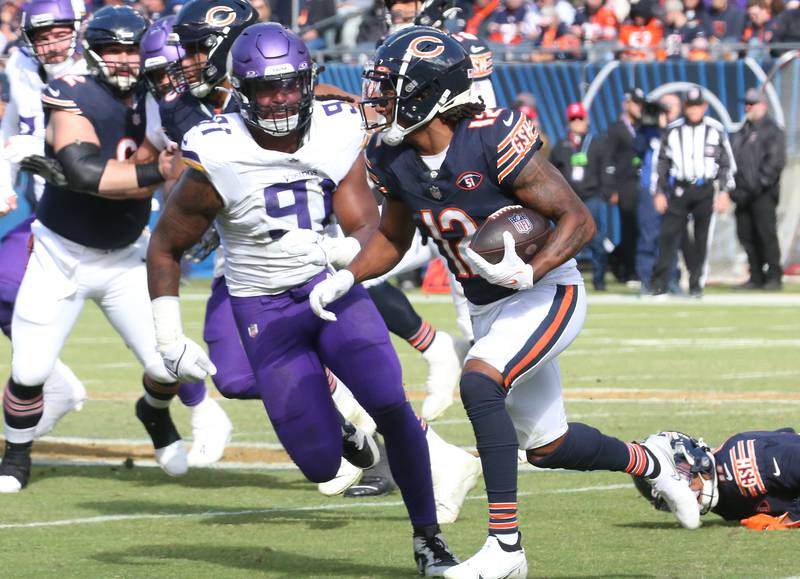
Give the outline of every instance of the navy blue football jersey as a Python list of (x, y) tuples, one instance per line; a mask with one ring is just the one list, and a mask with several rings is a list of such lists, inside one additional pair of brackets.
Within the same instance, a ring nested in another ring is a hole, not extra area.
[[(63, 237), (85, 246), (101, 249), (119, 249), (131, 244), (140, 236), (148, 221), (151, 204), (150, 199), (137, 199), (115, 200), (69, 190), (47, 183), (37, 210), (37, 217), (43, 224)], [(137, 99), (135, 106), (131, 107), (115, 98), (109, 88), (90, 75), (66, 75), (50, 82), (41, 97), (47, 121), (53, 111), (63, 111), (82, 116), (90, 121), (100, 142), (101, 159), (123, 161), (131, 156), (143, 141), (145, 133), (144, 99)], [(45, 148), (45, 155), (54, 158), (54, 151), (48, 143)]]
[(517, 290), (490, 284), (471, 270), (463, 254), (477, 229), (489, 215), (506, 206), (520, 204), (513, 192), (513, 183), (523, 168), (542, 145), (538, 132), (522, 114), (504, 109), (494, 109), (460, 123), (456, 129), (442, 165), (438, 171), (430, 171), (413, 148), (403, 144), (393, 147), (383, 144), (379, 134), (374, 135), (366, 149), (368, 173), (379, 191), (388, 197), (404, 201), (413, 211), (415, 223), (422, 233), (435, 241), (452, 272), (462, 284), (467, 298), (474, 304), (487, 304), (512, 294)]
[(477, 36), (473, 34), (465, 32), (458, 32), (451, 35), (464, 49), (470, 57), (473, 71), (472, 78), (476, 80), (487, 78), (493, 73), (493, 55), (486, 42)]
[(733, 436), (714, 452), (717, 463), (725, 473), (719, 476), (719, 503), (712, 511), (728, 520), (738, 520), (762, 513), (778, 516), (788, 512), (791, 520), (800, 520), (800, 436), (790, 428), (776, 431), (765, 431), (745, 432)]
[(216, 114), (221, 114), (238, 112), (238, 107), (235, 99), (229, 97), (221, 110), (215, 110), (214, 105), (200, 100), (193, 96), (188, 91), (182, 94), (171, 93), (159, 101), (159, 112), (164, 130), (169, 138), (176, 143), (181, 143), (186, 133), (192, 128), (201, 122), (209, 120)]

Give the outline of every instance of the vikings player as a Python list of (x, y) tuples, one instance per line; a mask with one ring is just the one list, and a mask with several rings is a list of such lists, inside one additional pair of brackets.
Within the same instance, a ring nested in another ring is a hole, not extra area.
[[(332, 479), (340, 465), (341, 428), (322, 366), (327, 366), (347, 383), (382, 432), (393, 473), (401, 489), (414, 530), (414, 553), (420, 573), (437, 577), (457, 562), (447, 547), (437, 525), (427, 445), (402, 388), (399, 364), (382, 321), (362, 288), (355, 289), (337, 305), (341, 322), (327, 326), (315, 319), (308, 306), (309, 291), (327, 275), (324, 266), (286, 251), (306, 234), (295, 234), (291, 243), (285, 239), (295, 231), (322, 231), (334, 213), (347, 236), (341, 243), (360, 246), (377, 223), (377, 212), (365, 175), (362, 147), (363, 135), (356, 110), (340, 101), (313, 106), (317, 69), (301, 39), (276, 23), (254, 25), (243, 32), (230, 51), (231, 80), (241, 104), (240, 113), (221, 115), (190, 130), (182, 144), (183, 159), (190, 167), (181, 177), (150, 242), (148, 268), (157, 333), (162, 352), (180, 347), (185, 354), (176, 369), (181, 376), (201, 377), (214, 368), (201, 348), (182, 335), (178, 297), (179, 255), (201, 236), (215, 218), (223, 241), (226, 279), (240, 338), (253, 369), (262, 401), (282, 444), (307, 478), (320, 482)], [(307, 248), (324, 254), (321, 245), (312, 241)]]

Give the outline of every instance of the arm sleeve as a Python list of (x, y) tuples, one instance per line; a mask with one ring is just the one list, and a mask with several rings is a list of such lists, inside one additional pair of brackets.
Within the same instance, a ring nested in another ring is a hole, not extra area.
[(659, 192), (666, 193), (668, 184), (669, 172), (671, 161), (668, 143), (670, 132), (669, 130), (664, 136), (660, 142), (658, 155), (656, 163), (656, 171), (657, 175), (656, 184), (656, 189), (655, 193)]
[(718, 157), (717, 162), (719, 169), (718, 179), (720, 180), (720, 186), (722, 190), (729, 192), (735, 189), (735, 181), (734, 177), (737, 170), (730, 143), (727, 134), (723, 131), (719, 131), (720, 146), (718, 150)]
[(775, 125), (772, 125), (772, 129), (768, 134), (764, 144), (764, 155), (760, 167), (759, 177), (760, 183), (763, 188), (769, 188), (773, 186), (780, 180), (781, 174), (786, 164), (786, 141), (785, 132)]

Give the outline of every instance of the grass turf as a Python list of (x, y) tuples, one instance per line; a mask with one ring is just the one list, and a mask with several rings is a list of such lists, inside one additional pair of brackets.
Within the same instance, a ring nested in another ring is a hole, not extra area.
[[(409, 529), (398, 493), (367, 501), (322, 497), (296, 470), (238, 469), (195, 469), (182, 479), (170, 479), (156, 468), (124, 468), (122, 455), (103, 466), (48, 465), (35, 467), (31, 486), (17, 496), (0, 496), (0, 577), (414, 577)], [(680, 429), (704, 437), (714, 445), (736, 431), (796, 425), (800, 309), (796, 306), (720, 306), (677, 301), (668, 305), (632, 302), (625, 304), (591, 304), (584, 332), (561, 359), (569, 419), (586, 422), (622, 439), (633, 439), (661, 429)], [(700, 531), (682, 531), (668, 514), (656, 512), (640, 499), (626, 477), (613, 473), (521, 472), (520, 477), (521, 524), (532, 577), (608, 576), (613, 577), (779, 577), (797, 574), (794, 532), (758, 534), (708, 515)], [(139, 393), (140, 368), (94, 305), (88, 305), (62, 356), (86, 383), (92, 397), (82, 412), (67, 416), (52, 435), (66, 437), (146, 439), (133, 413), (133, 401)], [(480, 485), (471, 494), (457, 523), (444, 528), (452, 547), (462, 558), (471, 555), (485, 540), (485, 504)], [(222, 402), (236, 427), (234, 442), (276, 442), (259, 402)], [(458, 402), (433, 426), (449, 441), (466, 446), (474, 445), (473, 434)], [(189, 334), (199, 339), (205, 284), (196, 281), (184, 289), (184, 317)], [(425, 373), (419, 355), (404, 344), (397, 343), (409, 391), (421, 391)], [(427, 301), (417, 306), (421, 314), (442, 329), (454, 328), (451, 305)], [(188, 413), (175, 404), (176, 423), (185, 434), (190, 433)], [(0, 372), (8, 374), (9, 344), (0, 342)]]

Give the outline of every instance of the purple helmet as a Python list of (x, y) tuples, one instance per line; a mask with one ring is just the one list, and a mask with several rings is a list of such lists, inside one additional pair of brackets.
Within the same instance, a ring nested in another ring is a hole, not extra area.
[(153, 22), (143, 36), (140, 45), (140, 61), (145, 80), (150, 91), (156, 99), (160, 99), (171, 87), (168, 71), (169, 66), (179, 62), (184, 56), (185, 52), (177, 40), (177, 35), (173, 33), (174, 15), (170, 15)]
[[(241, 114), (248, 124), (273, 136), (284, 136), (299, 130), (302, 139), (310, 125), (317, 75), (317, 65), (312, 62), (308, 49), (299, 36), (277, 23), (259, 23), (247, 28), (232, 45), (228, 60), (228, 72), (234, 92), (239, 101)], [(265, 99), (269, 104), (262, 104)]]
[[(33, 0), (23, 6), (21, 25), (22, 38), (27, 47), (29, 54), (52, 75), (60, 73), (61, 69), (69, 66), (69, 60), (75, 52), (82, 18), (84, 14), (83, 2), (79, 0)], [(59, 50), (58, 45), (64, 43), (66, 39), (59, 39), (36, 43), (33, 38), (37, 32), (57, 26), (71, 28), (71, 34), (68, 48)]]

